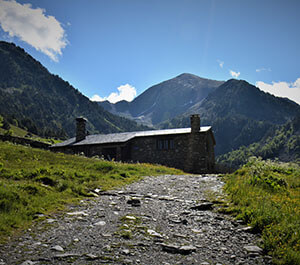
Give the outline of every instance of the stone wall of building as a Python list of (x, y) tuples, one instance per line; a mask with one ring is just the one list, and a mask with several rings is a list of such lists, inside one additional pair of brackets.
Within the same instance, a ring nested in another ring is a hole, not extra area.
[(207, 133), (195, 132), (190, 134), (188, 145), (188, 150), (187, 158), (185, 166), (185, 171), (189, 172), (198, 173), (207, 172), (208, 167), (208, 163), (207, 142)]
[[(169, 135), (165, 137), (158, 136), (135, 138), (131, 144), (131, 160), (133, 161), (146, 162), (156, 164), (160, 164), (181, 169), (187, 172), (196, 173), (207, 173), (212, 171), (214, 167), (214, 142), (211, 134), (207, 132), (197, 132), (192, 134), (176, 135)], [(165, 149), (158, 149), (158, 141), (166, 139), (164, 140), (173, 139), (173, 148)]]
[(215, 143), (212, 132), (210, 132), (208, 139), (208, 147), (207, 145), (208, 153), (208, 167), (209, 171), (215, 171), (215, 156), (214, 149)]
[[(169, 135), (164, 137), (162, 136), (158, 136), (144, 137), (136, 138), (131, 141), (131, 160), (136, 161), (149, 163), (156, 164), (160, 164), (181, 169), (184, 169), (185, 159), (187, 155), (188, 150), (189, 134), (185, 134), (183, 135)], [(158, 145), (158, 141), (168, 141), (168, 144), (170, 144), (172, 139), (174, 145), (166, 149), (159, 149)]]

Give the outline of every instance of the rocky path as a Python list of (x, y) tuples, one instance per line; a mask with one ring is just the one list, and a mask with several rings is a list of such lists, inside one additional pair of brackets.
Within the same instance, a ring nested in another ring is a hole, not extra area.
[(214, 205), (205, 201), (212, 193), (220, 192), (223, 183), (215, 175), (195, 176), (177, 176), (147, 177), (143, 180), (118, 190), (107, 192), (99, 192), (99, 197), (92, 200), (84, 200), (79, 205), (70, 207), (66, 213), (49, 217), (33, 226), (24, 236), (4, 246), (0, 246), (0, 265), (9, 264), (20, 264), (24, 265), (35, 264), (141, 264), (145, 265), (192, 264), (271, 264), (270, 258), (264, 256), (257, 244), (259, 239), (244, 227), (227, 216), (222, 215), (213, 210)]

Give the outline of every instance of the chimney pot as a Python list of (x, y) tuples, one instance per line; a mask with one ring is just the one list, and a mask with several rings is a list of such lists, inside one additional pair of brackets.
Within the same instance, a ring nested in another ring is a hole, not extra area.
[(77, 119), (76, 117), (76, 142), (84, 140), (86, 137), (86, 121), (88, 120), (82, 117), (78, 117)]
[(200, 118), (199, 114), (194, 114), (190, 116), (191, 126), (191, 131), (192, 133), (196, 133), (200, 131)]

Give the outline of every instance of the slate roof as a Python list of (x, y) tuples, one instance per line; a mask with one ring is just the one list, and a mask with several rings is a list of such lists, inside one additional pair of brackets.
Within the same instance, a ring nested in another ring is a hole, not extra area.
[[(175, 129), (155, 130), (147, 131), (127, 132), (121, 133), (105, 134), (101, 134), (89, 135), (85, 137), (87, 138), (81, 141), (77, 142), (75, 137), (74, 137), (65, 141), (64, 142), (52, 145), (51, 147), (59, 147), (72, 146), (89, 145), (98, 144), (119, 143), (123, 143), (128, 141), (136, 137), (142, 137), (153, 136), (166, 135), (185, 134), (191, 132), (191, 128), (178, 128), (180, 129)], [(206, 132), (210, 130), (212, 126), (205, 126), (200, 128), (200, 132)]]

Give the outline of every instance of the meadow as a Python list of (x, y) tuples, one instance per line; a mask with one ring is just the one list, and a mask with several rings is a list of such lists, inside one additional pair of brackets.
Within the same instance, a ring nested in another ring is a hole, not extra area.
[(102, 160), (98, 158), (88, 158), (81, 156), (69, 155), (31, 148), (6, 142), (0, 142), (0, 241), (4, 241), (10, 236), (29, 227), (35, 219), (39, 218), (41, 214), (45, 215), (62, 210), (67, 204), (76, 203), (83, 198), (96, 196), (93, 192), (96, 188), (102, 190), (106, 190), (115, 188), (131, 183), (140, 179), (144, 176), (153, 176), (165, 174), (182, 174), (182, 171), (157, 165), (143, 164), (129, 164)]
[(261, 234), (263, 241), (262, 246), (266, 253), (273, 256), (273, 262), (276, 264), (300, 264), (300, 168), (298, 164), (286, 163), (267, 161), (252, 157), (247, 164), (232, 174), (225, 176), (226, 183), (225, 188), (231, 202), (231, 206), (226, 211), (234, 214), (237, 219), (241, 219), (252, 227), (252, 232)]

